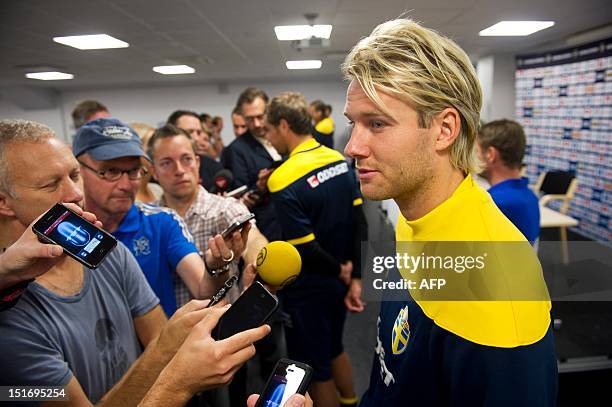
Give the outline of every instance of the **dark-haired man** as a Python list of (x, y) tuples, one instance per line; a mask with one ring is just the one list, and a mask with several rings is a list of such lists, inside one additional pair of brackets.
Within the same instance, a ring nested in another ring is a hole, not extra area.
[(481, 127), (477, 139), (477, 143), (479, 156), (485, 167), (481, 175), (488, 181), (491, 186), (488, 191), (496, 205), (512, 222), (532, 244), (538, 239), (540, 228), (540, 216), (538, 199), (534, 193), (528, 186), (528, 178), (520, 176), (526, 144), (526, 138), (522, 127), (519, 123), (505, 119), (489, 122)]
[[(351, 364), (347, 353), (343, 351), (342, 337), (346, 308), (356, 313), (363, 310), (360, 294), (359, 246), (365, 232), (361, 197), (352, 171), (340, 153), (322, 145), (313, 137), (311, 119), (305, 98), (300, 93), (286, 92), (273, 98), (269, 104), (265, 124), (267, 138), (278, 151), (289, 156), (286, 161), (271, 174), (267, 183), (282, 230), (283, 238), (297, 248), (303, 260), (302, 272), (296, 281), (281, 292), (284, 309), (291, 317), (291, 325), (286, 328), (287, 348), (291, 358), (306, 362), (314, 368), (313, 379), (310, 390), (315, 405), (354, 405), (357, 401), (353, 387)], [(341, 395), (338, 401), (337, 389)]]
[(177, 110), (170, 115), (167, 122), (187, 132), (195, 142), (196, 152), (198, 154), (200, 162), (200, 170), (199, 175), (201, 184), (207, 191), (212, 192), (215, 188), (215, 177), (219, 172), (223, 170), (223, 166), (211, 156), (212, 148), (210, 141), (210, 136), (200, 121), (200, 116), (196, 113), (192, 111), (182, 110)]
[(281, 231), (272, 206), (265, 192), (264, 184), (260, 181), (260, 172), (271, 167), (274, 161), (278, 161), (282, 159), (280, 155), (265, 137), (264, 121), (268, 96), (263, 90), (253, 87), (249, 87), (242, 92), (237, 101), (237, 107), (244, 118), (248, 129), (242, 136), (236, 139), (225, 149), (222, 162), (225, 167), (233, 172), (235, 185), (240, 186), (245, 185), (251, 190), (257, 192), (247, 194), (243, 197), (243, 201), (256, 216), (259, 228), (269, 241), (281, 239)]

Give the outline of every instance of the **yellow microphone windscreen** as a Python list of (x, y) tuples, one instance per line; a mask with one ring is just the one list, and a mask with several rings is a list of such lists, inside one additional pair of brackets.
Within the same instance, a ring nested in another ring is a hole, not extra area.
[(294, 281), (300, 273), (302, 264), (301, 257), (297, 249), (291, 244), (284, 241), (272, 241), (262, 248), (258, 254), (256, 263), (258, 275), (267, 283), (273, 286), (282, 287)]

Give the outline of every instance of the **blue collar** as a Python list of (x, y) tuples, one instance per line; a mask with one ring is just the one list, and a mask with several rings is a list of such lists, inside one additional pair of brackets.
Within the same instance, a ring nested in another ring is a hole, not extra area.
[(490, 187), (489, 190), (510, 188), (515, 189), (522, 189), (528, 187), (528, 178), (524, 177), (517, 179), (513, 179), (515, 178), (505, 180), (501, 182)]
[(133, 204), (115, 232), (118, 233), (129, 233), (137, 231), (140, 229), (140, 221), (139, 210), (137, 206)]

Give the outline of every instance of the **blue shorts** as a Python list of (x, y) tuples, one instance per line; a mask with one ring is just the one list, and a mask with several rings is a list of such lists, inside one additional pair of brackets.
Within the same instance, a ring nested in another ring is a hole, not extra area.
[(326, 381), (332, 379), (331, 360), (340, 355), (343, 351), (342, 337), (344, 324), (346, 316), (346, 308), (344, 304), (344, 298), (347, 288), (337, 279), (325, 279), (325, 287), (320, 290), (309, 289), (294, 296), (289, 291), (283, 297), (283, 310), (291, 316), (291, 325), (285, 328), (288, 354), (289, 358), (308, 364), (314, 369), (312, 381)]

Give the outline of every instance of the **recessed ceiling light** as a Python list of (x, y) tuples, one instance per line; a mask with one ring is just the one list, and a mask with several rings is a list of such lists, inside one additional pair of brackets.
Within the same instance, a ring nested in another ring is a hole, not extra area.
[(83, 50), (98, 49), (125, 48), (130, 45), (126, 42), (122, 41), (106, 34), (98, 34), (94, 35), (84, 35), (76, 36), (54, 37), (52, 41)]
[(332, 25), (289, 25), (287, 26), (275, 26), (274, 28), (277, 39), (282, 41), (289, 40), (295, 40), (308, 39), (312, 37), (327, 39), (329, 39), (332, 31)]
[(73, 79), (74, 75), (66, 73), (60, 72), (52, 71), (50, 72), (46, 72), (26, 73), (25, 75), (27, 78), (41, 80), (62, 80)]
[(190, 74), (195, 72), (195, 69), (189, 66), (185, 65), (170, 65), (168, 66), (156, 66), (152, 68), (155, 72), (166, 75), (183, 74)]
[(292, 61), (286, 61), (286, 65), (287, 69), (293, 70), (294, 69), (317, 69), (321, 68), (322, 64), (322, 60), (296, 60)]
[(479, 32), (479, 36), (526, 36), (553, 26), (555, 23), (552, 21), (501, 21)]

